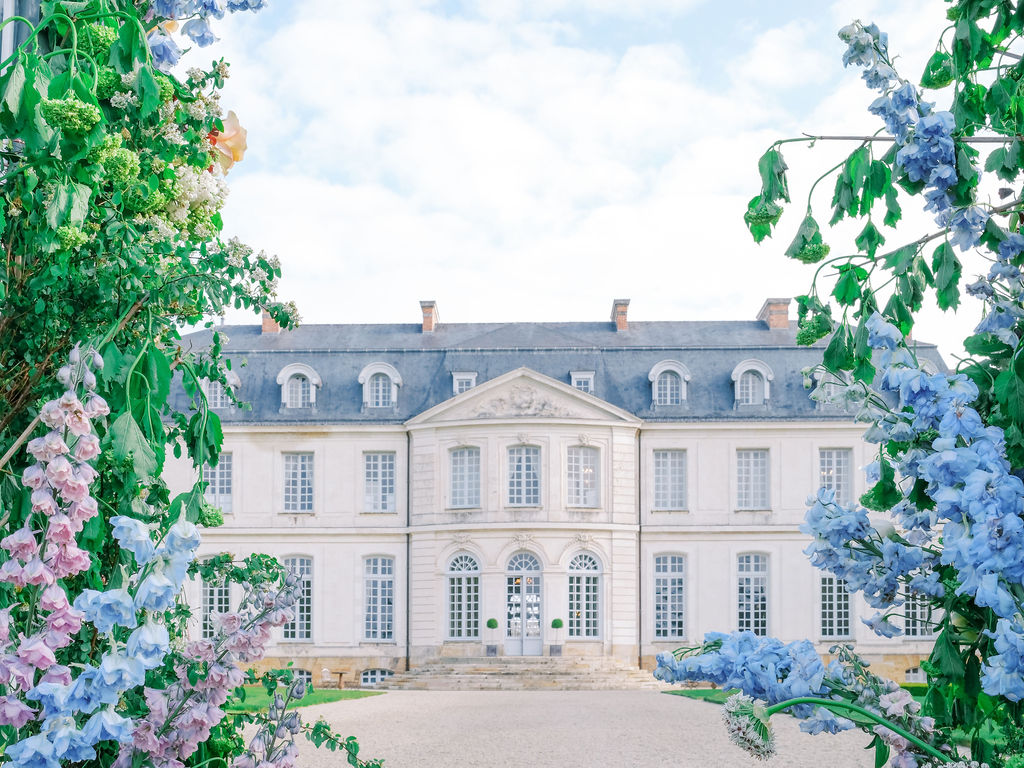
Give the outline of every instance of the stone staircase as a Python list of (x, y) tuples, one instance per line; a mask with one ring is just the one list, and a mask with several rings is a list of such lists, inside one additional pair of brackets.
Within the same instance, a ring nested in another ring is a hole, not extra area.
[(599, 657), (465, 657), (433, 660), (406, 672), (399, 673), (381, 682), (378, 687), (388, 689), (421, 690), (632, 690), (643, 689), (660, 690), (670, 687), (653, 679), (652, 673), (615, 659)]

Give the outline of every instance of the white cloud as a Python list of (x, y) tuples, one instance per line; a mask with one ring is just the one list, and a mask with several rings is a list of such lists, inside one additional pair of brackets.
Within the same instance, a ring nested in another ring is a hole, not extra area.
[[(765, 296), (804, 293), (810, 272), (781, 256), (797, 225), (810, 181), (849, 147), (787, 148), (794, 200), (774, 242), (755, 246), (741, 222), (746, 203), (757, 191), (756, 161), (772, 140), (801, 132), (875, 131), (877, 124), (864, 110), (873, 97), (853, 70), (843, 71), (834, 30), (851, 15), (876, 19), (894, 35), (891, 47), (904, 52), (915, 77), (936, 37), (918, 17), (939, 17), (931, 0), (911, 0), (896, 7), (871, 0), (840, 3), (812, 18), (765, 18), (744, 50), (723, 45), (720, 59), (695, 59), (705, 28), (695, 28), (678, 41), (614, 46), (591, 38), (588, 15), (624, 11), (675, 19), (695, 4), (665, 0), (627, 3), (599, 0), (511, 0), (481, 3), (472, 14), (450, 15), (428, 0), (306, 0), (275, 29), (260, 25), (258, 18), (226, 18), (220, 52), (236, 65), (224, 99), (250, 129), (250, 156), (231, 176), (233, 193), (225, 213), (229, 231), (283, 256), (282, 296), (296, 299), (306, 319), (315, 322), (399, 322), (417, 319), (417, 299), (437, 298), (449, 323), (507, 319), (604, 319), (612, 297), (631, 296), (636, 319), (751, 318)], [(820, 220), (827, 220), (832, 180), (822, 183)], [(835, 235), (834, 247), (853, 240), (847, 227)], [(721, 24), (729, 25), (730, 8), (721, 5)]]

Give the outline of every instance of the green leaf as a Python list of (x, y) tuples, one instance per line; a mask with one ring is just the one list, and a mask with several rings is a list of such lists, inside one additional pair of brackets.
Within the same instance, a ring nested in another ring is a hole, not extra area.
[(26, 83), (26, 72), (23, 58), (19, 56), (16, 63), (3, 79), (4, 85), (2, 100), (0, 104), (4, 113), (9, 115), (13, 118), (20, 114)]
[(115, 459), (121, 461), (132, 458), (135, 473), (142, 478), (152, 478), (156, 476), (158, 468), (156, 455), (143, 434), (131, 413), (126, 411), (113, 422), (108, 433), (111, 451)]
[(861, 496), (861, 504), (868, 509), (875, 511), (887, 511), (904, 499), (903, 495), (895, 483), (895, 470), (884, 457), (880, 457), (879, 463), (880, 471), (880, 479), (869, 491)]
[(888, 760), (889, 756), (889, 746), (876, 734), (865, 748), (866, 750), (875, 749), (874, 768), (883, 768)]
[(943, 677), (950, 682), (959, 683), (965, 678), (966, 667), (956, 647), (950, 639), (948, 630), (943, 630), (936, 639), (932, 652), (929, 657), (929, 661), (937, 667)]
[(780, 199), (789, 202), (788, 186), (785, 173), (787, 166), (780, 152), (776, 148), (771, 148), (760, 159), (758, 165), (762, 183), (761, 198), (767, 202), (773, 202)]
[(801, 224), (794, 239), (785, 253), (788, 257), (796, 259), (806, 263), (815, 263), (821, 261), (829, 253), (829, 247), (823, 242), (818, 223), (809, 213)]
[(1005, 181), (1013, 181), (1018, 176), (1020, 169), (1021, 142), (1015, 139), (1006, 146), (995, 149), (986, 160), (984, 168), (986, 172), (995, 171), (997, 177)]
[(760, 195), (750, 201), (747, 211), (744, 215), (744, 220), (755, 241), (759, 243), (771, 234), (772, 229), (778, 221), (783, 210), (776, 203), (764, 201)]
[(890, 227), (895, 227), (902, 217), (902, 210), (898, 200), (898, 190), (896, 186), (889, 186), (885, 191), (885, 195), (886, 213), (883, 219), (883, 225)]
[(144, 118), (156, 111), (161, 103), (159, 88), (151, 67), (143, 66), (139, 70), (135, 85), (135, 90), (138, 96), (140, 104), (140, 114)]
[(951, 245), (947, 242), (943, 242), (933, 253), (932, 262), (932, 270), (934, 274), (937, 302), (940, 309), (945, 310), (958, 307), (959, 302), (959, 293), (958, 286), (962, 270), (962, 266), (955, 254)]
[(883, 255), (882, 258), (885, 267), (891, 270), (898, 275), (905, 273), (914, 264), (914, 258), (918, 251), (918, 247), (914, 244), (909, 244), (889, 253)]
[(831, 371), (852, 370), (855, 364), (851, 331), (846, 325), (841, 325), (835, 331), (823, 355), (823, 362), (826, 368)]
[(858, 249), (868, 254), (869, 257), (874, 258), (879, 246), (885, 243), (885, 238), (869, 219), (864, 228), (854, 241)]
[(976, 356), (1001, 358), (1007, 356), (1007, 353), (1012, 353), (1012, 349), (1005, 343), (993, 335), (987, 334), (977, 334), (967, 337), (964, 342), (964, 349), (970, 354)]
[(868, 170), (870, 155), (867, 147), (861, 147), (849, 155), (837, 180), (832, 203), (834, 211), (830, 223), (834, 225), (846, 215), (854, 216), (859, 209), (860, 192), (863, 188)]
[(849, 306), (855, 304), (861, 297), (861, 281), (866, 278), (866, 271), (852, 264), (848, 263), (838, 267), (840, 276), (833, 290), (832, 294), (841, 305)]
[(935, 51), (927, 63), (920, 82), (922, 87), (930, 89), (940, 89), (950, 84), (954, 78), (954, 72), (952, 64), (952, 59), (947, 53), (940, 51)]
[(1024, 358), (1019, 353), (1013, 360), (1011, 366), (998, 374), (994, 382), (993, 393), (996, 400), (1010, 419), (1017, 424), (1024, 424)]

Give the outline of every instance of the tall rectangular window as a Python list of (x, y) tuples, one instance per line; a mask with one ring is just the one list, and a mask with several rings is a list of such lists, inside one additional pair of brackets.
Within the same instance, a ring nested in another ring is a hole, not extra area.
[(540, 448), (533, 446), (513, 446), (508, 449), (508, 506), (540, 506)]
[(654, 634), (656, 639), (677, 640), (685, 639), (685, 557), (681, 555), (660, 555), (655, 557), (654, 580)]
[(837, 502), (845, 506), (853, 500), (852, 485), (852, 449), (819, 449), (819, 481), (820, 487), (834, 490)]
[(596, 507), (600, 506), (599, 481), (599, 452), (597, 448), (582, 446), (569, 446), (567, 454), (567, 471), (568, 505), (579, 507)]
[(364, 512), (396, 512), (395, 495), (395, 484), (396, 478), (394, 453), (365, 453), (364, 458), (364, 471), (365, 495)]
[(464, 447), (455, 449), (450, 452), (451, 485), (450, 490), (450, 507), (455, 508), (480, 508), (480, 449), (476, 447)]
[(312, 559), (307, 557), (290, 557), (285, 559), (283, 564), (287, 570), (298, 578), (299, 597), (295, 607), (295, 619), (283, 625), (283, 639), (288, 640), (312, 640)]
[(769, 493), (769, 451), (762, 449), (745, 449), (737, 451), (737, 509), (766, 510), (770, 508)]
[(202, 590), (201, 635), (203, 639), (215, 637), (214, 615), (230, 612), (230, 588), (228, 584), (223, 582), (212, 582), (202, 581)]
[(820, 579), (820, 634), (823, 639), (840, 639), (850, 637), (852, 633), (851, 622), (851, 605), (850, 596), (843, 581), (831, 575), (822, 575)]
[(685, 450), (655, 450), (653, 454), (654, 468), (654, 508), (668, 510), (682, 510), (687, 508), (687, 470), (686, 463), (687, 455)]
[(737, 629), (748, 630), (757, 635), (763, 636), (767, 634), (768, 556), (761, 554), (740, 554), (738, 558), (738, 575)]
[(369, 640), (392, 640), (394, 629), (394, 559), (387, 557), (369, 557), (364, 560), (364, 575), (365, 593), (364, 630), (365, 638)]
[(934, 614), (932, 607), (928, 601), (928, 597), (915, 592), (911, 592), (908, 588), (904, 587), (902, 591), (902, 595), (905, 601), (902, 610), (904, 617), (904, 636), (910, 637), (928, 638), (934, 636), (937, 622), (937, 618)]
[(203, 466), (203, 481), (207, 484), (204, 496), (208, 503), (221, 509), (223, 513), (230, 514), (233, 510), (232, 498), (233, 482), (233, 459), (232, 452), (220, 452), (217, 464)]
[(310, 453), (285, 453), (284, 458), (284, 512), (311, 513), (314, 509), (313, 481), (314, 465), (314, 455)]

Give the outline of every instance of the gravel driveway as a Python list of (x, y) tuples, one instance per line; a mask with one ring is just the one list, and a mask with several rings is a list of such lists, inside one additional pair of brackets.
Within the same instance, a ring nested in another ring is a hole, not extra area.
[[(301, 710), (308, 721), (322, 716), (345, 735), (356, 735), (361, 745), (360, 756), (384, 758), (386, 768), (571, 768), (653, 766), (800, 768), (871, 768), (874, 754), (863, 750), (869, 739), (861, 732), (812, 736), (800, 733), (794, 719), (777, 715), (772, 721), (777, 734), (778, 754), (770, 763), (756, 761), (729, 742), (716, 705), (651, 691), (398, 691), (375, 697), (307, 707)], [(341, 768), (346, 763), (337, 753), (316, 750), (304, 741), (300, 761), (301, 768)]]

